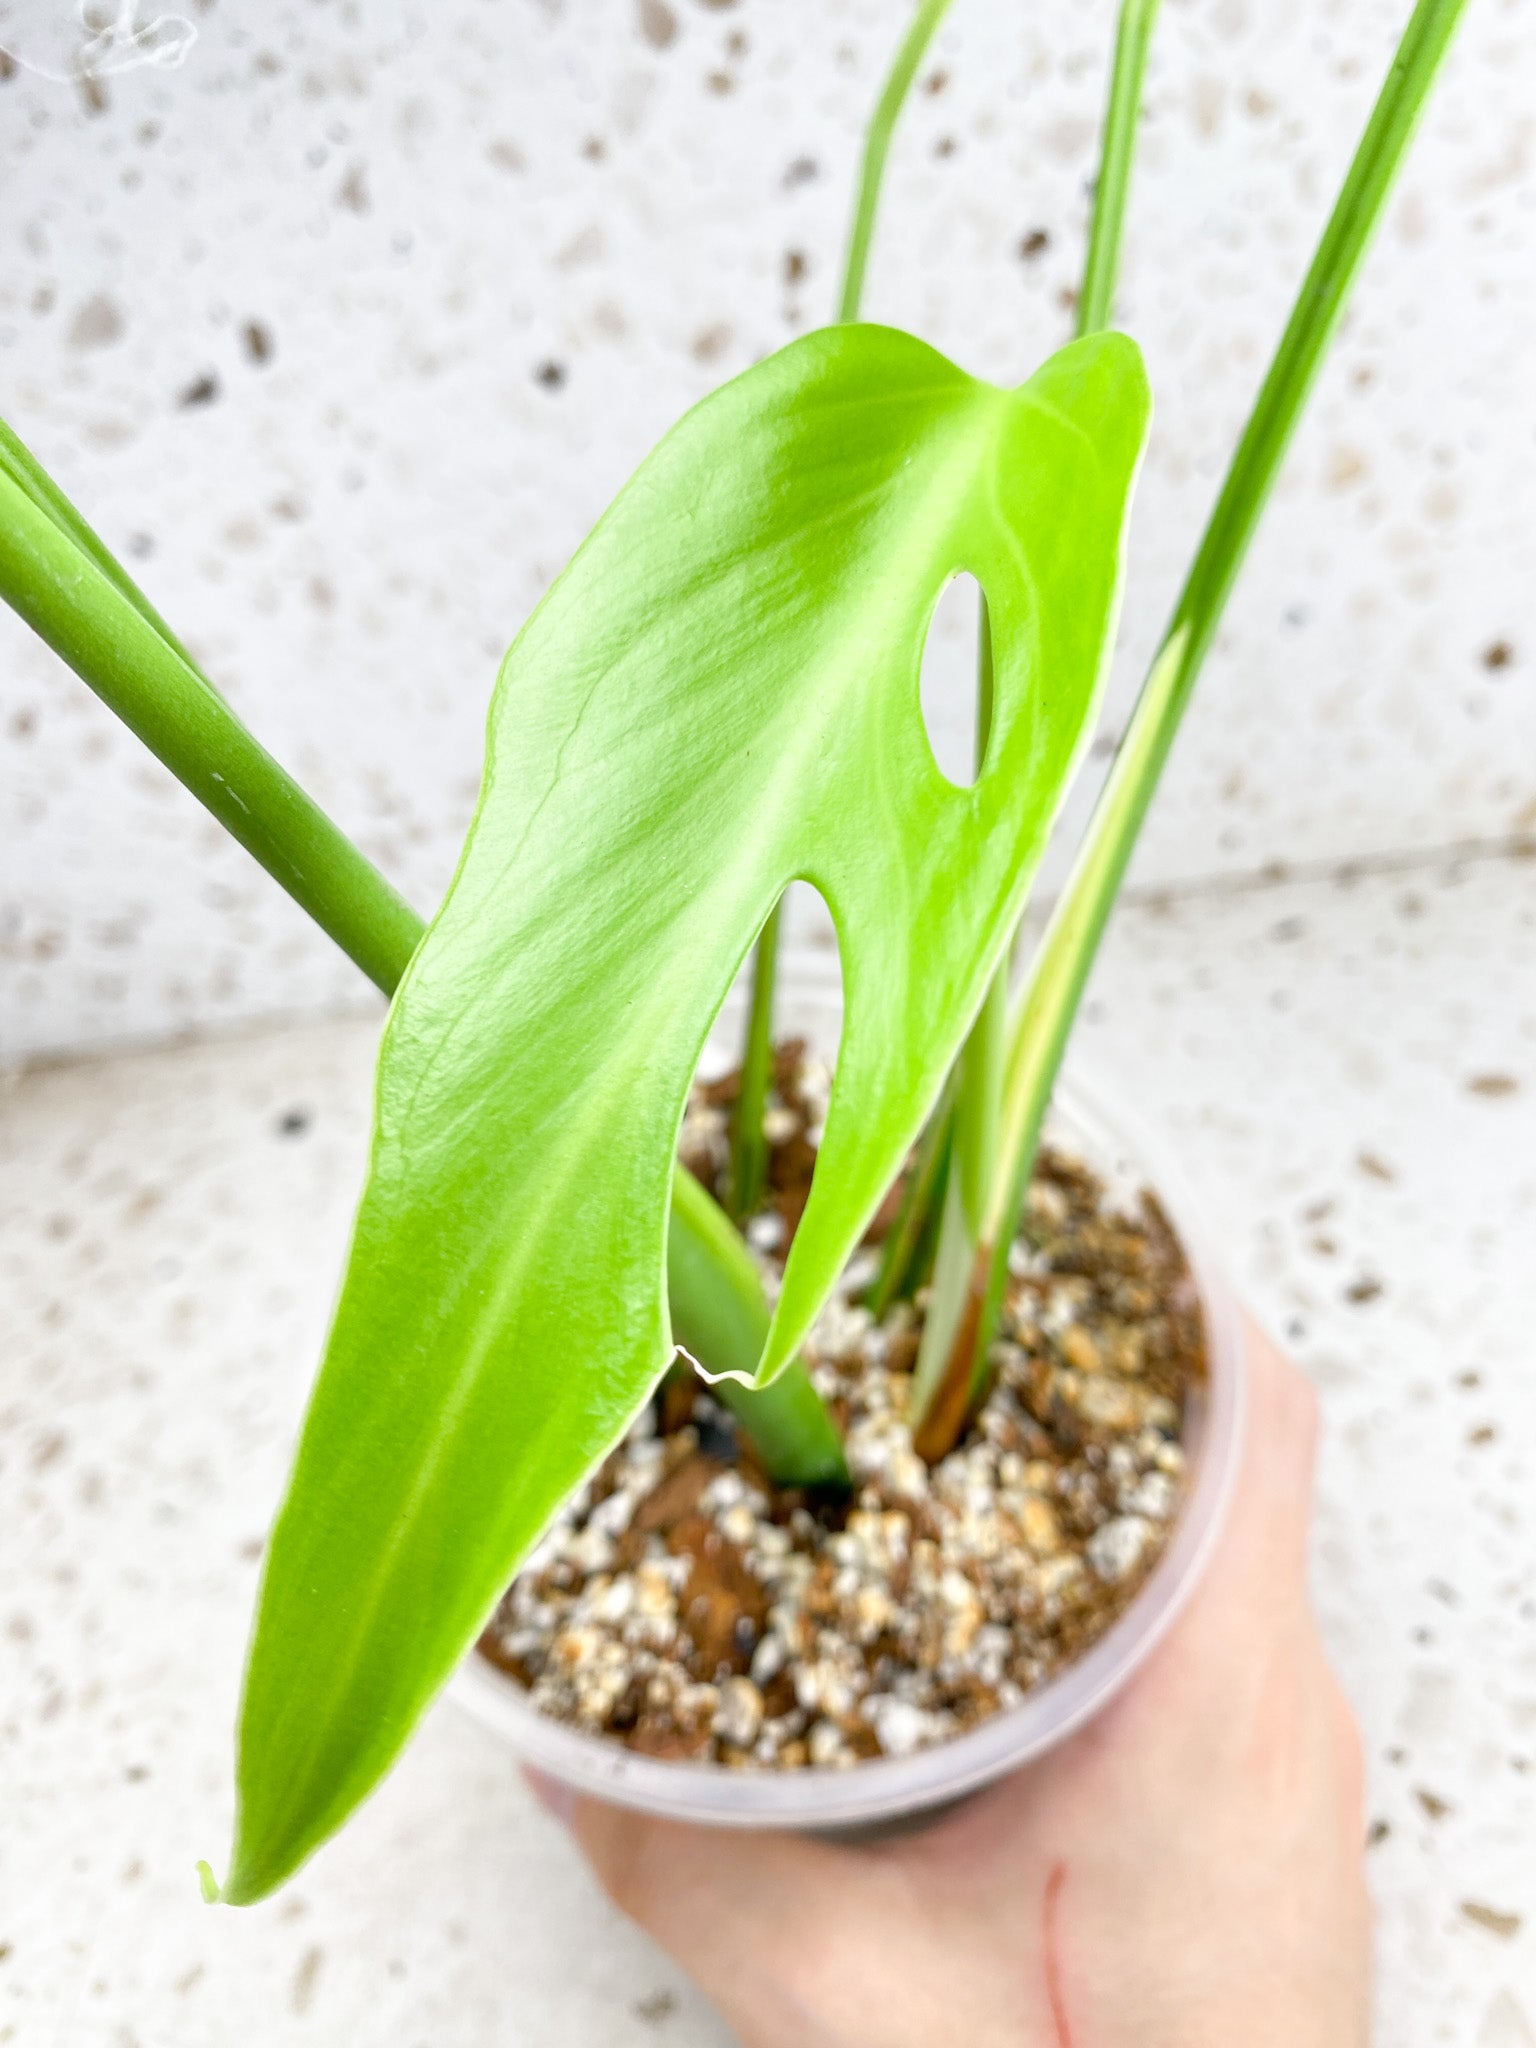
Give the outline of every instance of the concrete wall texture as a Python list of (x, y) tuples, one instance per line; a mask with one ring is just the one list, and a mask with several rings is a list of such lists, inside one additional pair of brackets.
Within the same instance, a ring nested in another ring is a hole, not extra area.
[[(831, 312), (861, 126), (907, 13), (889, 0), (358, 0), (183, 0), (194, 36), (178, 68), (142, 64), (81, 84), (48, 74), (66, 6), (0, 5), (0, 330), (0, 409), (127, 561), (253, 727), (424, 910), (443, 888), (474, 801), (486, 702), (500, 654), (631, 467), (687, 403)], [(1143, 846), (1137, 877), (1155, 886), (1536, 832), (1536, 652), (1528, 571), (1536, 392), (1519, 370), (1536, 317), (1536, 10), (1515, 0), (1477, 0), (1242, 581)], [(1407, 0), (1168, 0), (1155, 49), (1119, 311), (1146, 350), (1158, 402), (1106, 732), (1122, 719), (1403, 19)], [(70, 675), (8, 615), (0, 619), (0, 1054), (16, 1057), (356, 1004), (358, 977)], [(1018, 380), (1068, 334), (1113, 14), (1108, 0), (957, 0), (898, 135), (865, 305), (998, 381)]]

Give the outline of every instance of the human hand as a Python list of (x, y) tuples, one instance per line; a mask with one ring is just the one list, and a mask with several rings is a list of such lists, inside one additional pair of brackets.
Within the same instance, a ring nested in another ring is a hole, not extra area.
[(567, 1811), (576, 1837), (609, 1896), (692, 1974), (749, 2048), (1269, 2048), (1361, 2048), (1369, 2039), (1370, 1910), (1362, 1872), (1362, 1764), (1353, 1718), (1324, 1655), (1306, 1586), (1306, 1541), (1316, 1423), (1314, 1398), (1298, 1371), (1250, 1326), (1251, 1401), (1244, 1469), (1218, 1551), (1188, 1607), (1143, 1670), (1093, 1722), (1051, 1754), (921, 1830), (874, 1846), (843, 1847), (792, 1836), (699, 1829), (580, 1798)]

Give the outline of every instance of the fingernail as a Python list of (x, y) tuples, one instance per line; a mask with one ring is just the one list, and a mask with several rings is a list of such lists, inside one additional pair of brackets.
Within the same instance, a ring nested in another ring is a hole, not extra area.
[(533, 1768), (524, 1766), (522, 1773), (525, 1783), (546, 1812), (562, 1826), (569, 1825), (574, 1808), (575, 1794), (569, 1787)]

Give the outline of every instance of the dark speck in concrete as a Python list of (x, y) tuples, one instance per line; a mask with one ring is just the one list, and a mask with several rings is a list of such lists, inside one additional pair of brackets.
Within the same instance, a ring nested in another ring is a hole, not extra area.
[(1383, 1283), (1379, 1279), (1369, 1276), (1365, 1276), (1351, 1283), (1345, 1290), (1345, 1299), (1352, 1304), (1363, 1305), (1380, 1297), (1384, 1291)]
[(311, 1111), (302, 1107), (293, 1107), (281, 1113), (276, 1122), (277, 1135), (284, 1137), (296, 1137), (304, 1135), (310, 1128), (313, 1120)]
[(178, 406), (185, 409), (209, 405), (217, 400), (220, 390), (219, 380), (213, 372), (204, 372), (183, 388), (177, 399)]
[(804, 280), (808, 272), (808, 261), (804, 251), (797, 249), (790, 249), (785, 252), (783, 260), (783, 276), (786, 284), (792, 286), (798, 284)]
[(793, 160), (786, 169), (782, 181), (785, 189), (792, 189), (815, 180), (819, 174), (819, 165), (814, 157), (802, 156)]
[(1508, 1098), (1518, 1092), (1520, 1082), (1512, 1075), (1501, 1072), (1487, 1072), (1470, 1077), (1466, 1083), (1467, 1092), (1488, 1099)]
[(127, 552), (137, 560), (147, 560), (154, 552), (155, 544), (152, 536), (141, 531), (128, 535)]
[(47, 1432), (39, 1439), (33, 1450), (31, 1462), (33, 1471), (42, 1471), (56, 1463), (63, 1457), (68, 1445), (67, 1435), (61, 1430), (54, 1429)]
[(71, 325), (68, 339), (73, 347), (85, 349), (111, 345), (123, 335), (125, 323), (121, 311), (107, 295), (98, 293), (84, 301), (79, 308)]
[(337, 203), (349, 210), (361, 214), (369, 211), (371, 202), (367, 182), (365, 166), (360, 162), (348, 166), (337, 192)]
[(649, 2025), (661, 2025), (677, 2010), (677, 1997), (670, 1991), (663, 1989), (650, 1994), (634, 2003), (633, 2012), (637, 2018)]
[(260, 321), (251, 318), (242, 327), (242, 341), (248, 358), (254, 364), (265, 365), (273, 359), (275, 348), (271, 330)]
[(306, 1951), (295, 1972), (290, 1998), (291, 2009), (296, 2015), (306, 2012), (312, 2002), (323, 1959), (323, 1951), (318, 1945)]
[(1038, 259), (1049, 249), (1051, 240), (1048, 230), (1041, 228), (1034, 228), (1026, 233), (1021, 239), (1018, 246), (1018, 253), (1023, 260), (1032, 262)]
[(534, 372), (535, 381), (548, 390), (558, 390), (565, 384), (567, 376), (566, 366), (553, 359), (547, 359), (538, 365)]
[(125, 1781), (131, 1783), (140, 1783), (148, 1780), (150, 1773), (147, 1766), (140, 1764), (127, 1766), (124, 1772)]
[(1503, 1939), (1512, 1939), (1520, 1930), (1523, 1918), (1518, 1913), (1503, 1911), (1477, 1901), (1465, 1900), (1459, 1903), (1463, 1916), (1475, 1924)]
[(931, 72), (924, 82), (923, 91), (932, 97), (944, 92), (949, 82), (949, 72), (942, 67)]
[(1500, 639), (1493, 642), (1484, 650), (1482, 661), (1485, 668), (1496, 671), (1510, 666), (1514, 659), (1514, 649), (1507, 640)]
[(667, 48), (675, 41), (678, 31), (678, 21), (673, 9), (663, 0), (639, 0), (639, 26), (642, 37), (651, 47), (659, 50)]

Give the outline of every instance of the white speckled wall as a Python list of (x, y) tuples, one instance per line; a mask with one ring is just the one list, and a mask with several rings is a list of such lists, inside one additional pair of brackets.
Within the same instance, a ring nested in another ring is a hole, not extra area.
[[(859, 127), (907, 10), (890, 0), (389, 0), (187, 0), (199, 35), (182, 68), (119, 72), (86, 89), (0, 64), (0, 408), (121, 551), (253, 725), (424, 909), (444, 884), (473, 801), (484, 705), (500, 653), (543, 588), (644, 449), (692, 398), (830, 312)], [(1536, 648), (1528, 592), (1536, 391), (1519, 373), (1536, 320), (1535, 9), (1519, 0), (1477, 0), (1246, 578), (1144, 849), (1142, 879), (1163, 881), (1523, 833), (1536, 827)], [(1147, 349), (1161, 409), (1139, 511), (1117, 699), (1146, 654), (1407, 4), (1402, 0), (1169, 0), (1156, 52), (1122, 312)], [(355, 1003), (357, 977), (73, 680), (10, 619), (0, 619), (0, 1051), (14, 1055)], [(959, 0), (899, 140), (867, 301), (870, 315), (908, 323), (981, 374), (1019, 378), (1066, 332), (1112, 11), (1108, 0)]]

